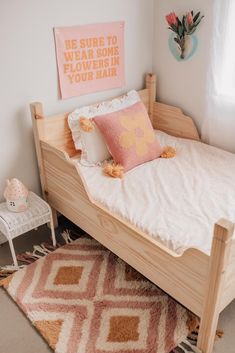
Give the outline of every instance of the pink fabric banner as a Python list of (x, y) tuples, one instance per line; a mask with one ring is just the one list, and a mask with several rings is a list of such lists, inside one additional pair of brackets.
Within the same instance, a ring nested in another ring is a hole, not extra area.
[(115, 22), (111, 23), (97, 24), (70, 27), (64, 27), (54, 28), (55, 41), (56, 45), (57, 62), (59, 77), (60, 90), (62, 99), (86, 94), (98, 91), (110, 89), (124, 86), (125, 82), (124, 53), (124, 22)]

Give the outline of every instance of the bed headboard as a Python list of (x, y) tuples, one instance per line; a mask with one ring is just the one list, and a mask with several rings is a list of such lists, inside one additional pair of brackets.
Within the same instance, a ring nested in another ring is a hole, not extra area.
[[(197, 129), (192, 119), (184, 115), (181, 109), (160, 103), (156, 102), (156, 75), (152, 74), (147, 74), (145, 80), (145, 89), (138, 91), (141, 98), (147, 109), (154, 128), (164, 131), (172, 135), (198, 140), (200, 139)], [(69, 112), (61, 113), (46, 117), (44, 115), (42, 103), (37, 102), (30, 104), (37, 154), (40, 153), (40, 140), (48, 142), (57, 148), (66, 151), (70, 157), (74, 156), (77, 152), (74, 147), (74, 146), (70, 130), (68, 124), (67, 119)]]

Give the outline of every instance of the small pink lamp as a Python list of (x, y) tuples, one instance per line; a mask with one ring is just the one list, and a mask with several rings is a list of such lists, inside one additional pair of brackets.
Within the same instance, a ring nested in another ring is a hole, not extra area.
[(22, 182), (15, 178), (14, 178), (10, 180), (7, 180), (7, 184), (6, 188), (4, 192), (4, 196), (6, 200), (7, 206), (8, 209), (13, 212), (22, 212), (26, 210), (28, 206), (27, 200), (28, 196), (28, 190), (24, 185)]

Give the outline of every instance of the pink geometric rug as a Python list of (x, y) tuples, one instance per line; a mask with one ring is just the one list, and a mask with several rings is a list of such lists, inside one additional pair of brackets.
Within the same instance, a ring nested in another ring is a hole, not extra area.
[(189, 324), (193, 330), (192, 322), (196, 321), (189, 312), (128, 265), (93, 239), (84, 237), (62, 247), (3, 280), (1, 283), (13, 299), (52, 348), (58, 353), (168, 353), (187, 337), (189, 330)]

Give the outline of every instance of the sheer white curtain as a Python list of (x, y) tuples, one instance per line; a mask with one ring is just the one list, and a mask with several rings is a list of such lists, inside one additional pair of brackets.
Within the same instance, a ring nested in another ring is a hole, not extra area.
[(214, 14), (213, 19), (214, 19), (212, 36), (213, 36), (210, 55), (210, 66), (208, 75), (207, 116), (202, 131), (203, 139), (213, 145), (235, 152), (235, 20), (235, 0), (213, 0)]

